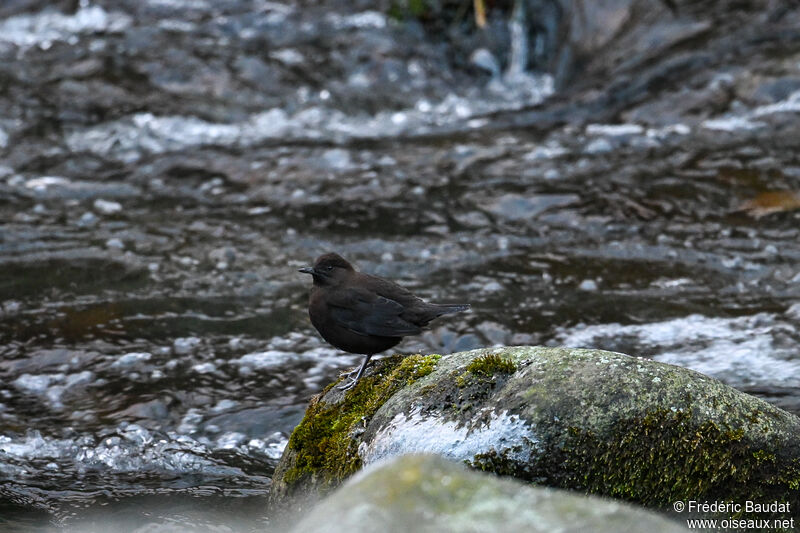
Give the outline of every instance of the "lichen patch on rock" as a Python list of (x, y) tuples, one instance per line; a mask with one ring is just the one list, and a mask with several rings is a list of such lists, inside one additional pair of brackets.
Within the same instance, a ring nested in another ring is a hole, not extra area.
[[(407, 415), (399, 412), (390, 423), (384, 427), (374, 436), (369, 444), (363, 442), (358, 451), (364, 466), (380, 460), (409, 453), (434, 453), (441, 456), (471, 463), (477, 455), (491, 454), (504, 455), (518, 461), (527, 462), (530, 458), (530, 449), (535, 446), (538, 440), (532, 428), (517, 415), (510, 414), (506, 411), (498, 413), (488, 412), (473, 425), (460, 425), (456, 422), (433, 414), (426, 416), (417, 408)], [(525, 446), (514, 445), (523, 441)]]

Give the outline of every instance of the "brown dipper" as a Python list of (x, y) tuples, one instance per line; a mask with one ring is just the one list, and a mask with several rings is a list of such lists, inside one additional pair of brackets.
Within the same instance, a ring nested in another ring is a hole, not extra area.
[(420, 334), (424, 326), (437, 317), (470, 309), (468, 304), (434, 304), (425, 302), (406, 289), (388, 280), (356, 271), (350, 263), (336, 253), (328, 253), (318, 257), (313, 267), (305, 267), (298, 271), (313, 275), (313, 285), (310, 295), (308, 312), (312, 323), (324, 339), (337, 348), (347, 352), (367, 355), (353, 380), (340, 389), (347, 390), (355, 386), (361, 377), (371, 357), (398, 344), (404, 336)]

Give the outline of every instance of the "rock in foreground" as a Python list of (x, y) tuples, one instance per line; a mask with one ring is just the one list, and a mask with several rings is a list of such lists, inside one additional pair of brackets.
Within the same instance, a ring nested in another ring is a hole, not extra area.
[(540, 484), (620, 498), (663, 510), (677, 500), (785, 501), (800, 509), (800, 421), (797, 417), (703, 375), (683, 368), (606, 351), (533, 347), (518, 347), (470, 351), (444, 356), (414, 356), (382, 360), (355, 389), (345, 395), (333, 387), (312, 402), (301, 424), (296, 428), (274, 476), (273, 500), (289, 495), (309, 496), (325, 492), (365, 465), (394, 456), (411, 453), (434, 453), (488, 471)]
[(622, 503), (582, 496), (559, 490), (527, 486), (520, 482), (468, 471), (461, 465), (430, 455), (409, 455), (382, 463), (357, 476), (321, 503), (293, 529), (293, 533), (326, 531), (332, 533), (432, 531), (443, 532), (471, 532), (475, 531), (549, 533), (554, 531), (581, 533), (586, 531), (617, 533), (647, 531), (651, 533), (668, 533), (684, 531), (681, 527), (657, 515)]

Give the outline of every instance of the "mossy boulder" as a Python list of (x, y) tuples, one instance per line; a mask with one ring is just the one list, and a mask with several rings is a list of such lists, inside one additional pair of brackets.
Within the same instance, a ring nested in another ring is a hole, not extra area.
[(433, 453), (468, 464), (474, 468), (541, 484), (628, 500), (658, 509), (670, 509), (676, 500), (789, 502), (792, 509), (800, 509), (800, 418), (699, 373), (679, 367), (607, 351), (534, 347), (513, 347), (470, 351), (444, 356), (393, 357), (378, 362), (357, 387), (345, 394), (332, 386), (312, 401), (305, 417), (294, 432), (273, 479), (273, 502), (294, 494), (319, 495), (336, 486), (360, 468), (386, 458), (409, 453)]
[(320, 395), (313, 397), (303, 419), (293, 432), (274, 474), (270, 495), (273, 504), (287, 496), (309, 496), (313, 499), (316, 494), (327, 492), (362, 467), (362, 461), (357, 452), (358, 435), (364, 431), (368, 422), (381, 407), (397, 392), (433, 372), (441, 355), (413, 355), (408, 357), (394, 356), (375, 361), (362, 378), (356, 387), (346, 393), (338, 389), (340, 382), (332, 383)]
[(434, 532), (506, 532), (549, 533), (556, 531), (567, 533), (619, 533), (623, 532), (678, 533), (686, 530), (661, 516), (629, 505), (600, 498), (584, 496), (561, 490), (530, 486), (516, 480), (504, 479), (468, 470), (462, 465), (431, 455), (408, 455), (382, 462), (355, 476), (317, 506), (292, 529), (291, 533), (322, 532), (336, 533), (429, 531)]

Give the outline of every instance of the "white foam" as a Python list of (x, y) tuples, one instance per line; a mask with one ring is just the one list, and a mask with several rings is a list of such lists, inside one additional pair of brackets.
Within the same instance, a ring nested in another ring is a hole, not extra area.
[(177, 9), (209, 10), (211, 6), (207, 0), (147, 0), (147, 3), (155, 7), (163, 7)]
[(586, 135), (593, 135), (618, 136), (638, 135), (642, 135), (645, 130), (641, 125), (635, 124), (589, 124), (586, 128)]
[(114, 201), (110, 201), (98, 198), (95, 201), (93, 205), (96, 211), (107, 215), (114, 214), (118, 213), (122, 211), (122, 205), (118, 202)]
[(55, 381), (61, 381), (65, 377), (61, 374), (52, 375), (52, 374), (33, 375), (25, 373), (18, 377), (13, 383), (15, 387), (29, 393), (38, 394), (45, 393), (50, 385)]
[(629, 355), (651, 356), (656, 360), (693, 369), (719, 379), (734, 386), (761, 384), (777, 386), (800, 387), (800, 356), (796, 349), (799, 333), (796, 325), (775, 314), (760, 313), (755, 315), (735, 318), (711, 318), (696, 314), (668, 321), (637, 325), (603, 324), (566, 331), (556, 338), (556, 343), (571, 347), (585, 347), (638, 352)]
[(305, 55), (293, 48), (284, 48), (270, 53), (271, 57), (287, 65), (292, 66), (299, 65), (306, 61)]
[(752, 120), (759, 118), (775, 114), (784, 113), (796, 113), (800, 112), (800, 91), (796, 91), (785, 99), (770, 105), (760, 106), (749, 112), (739, 116), (735, 116), (731, 115), (707, 120), (702, 123), (702, 126), (707, 129), (722, 131), (752, 130), (766, 127), (765, 123)]
[(758, 117), (779, 113), (800, 112), (800, 91), (796, 91), (784, 100), (770, 105), (761, 106), (755, 109), (752, 114), (753, 116)]
[(254, 444), (253, 440), (248, 443), (248, 447), (259, 451), (268, 457), (274, 460), (280, 459), (288, 443), (288, 439), (280, 433), (276, 433), (271, 436), (271, 442), (263, 443), (264, 442), (259, 440)]
[(204, 374), (216, 372), (217, 368), (213, 363), (208, 362), (204, 363), (194, 364), (191, 369), (200, 374)]
[[(114, 434), (100, 439), (87, 435), (74, 439), (62, 439), (43, 436), (39, 431), (30, 431), (23, 437), (0, 436), (0, 451), (7, 456), (0, 461), (0, 470), (23, 476), (26, 471), (36, 471), (36, 468), (24, 469), (24, 462), (52, 461), (63, 468), (75, 468), (81, 471), (102, 471), (106, 474), (136, 473), (157, 471), (176, 474), (191, 473), (203, 473), (232, 476), (244, 475), (240, 469), (222, 464), (209, 457), (214, 449), (230, 450), (242, 446), (247, 437), (240, 433), (227, 433), (208, 446), (188, 436), (174, 433), (156, 434), (138, 425), (122, 423)], [(285, 437), (281, 434), (274, 434), (261, 441), (261, 452), (271, 457), (285, 446)], [(9, 464), (8, 459), (12, 460), (15, 464)]]
[[(150, 113), (139, 113), (117, 120), (68, 133), (65, 140), (70, 149), (77, 152), (89, 152), (131, 163), (148, 154), (157, 154), (204, 145), (245, 148), (273, 139), (288, 140), (317, 140), (326, 139), (337, 142), (348, 139), (390, 138), (403, 134), (426, 134), (433, 128), (458, 124), (469, 120), (476, 115), (484, 115), (491, 112), (511, 109), (540, 102), (553, 93), (552, 80), (549, 76), (531, 77), (526, 87), (506, 90), (502, 98), (479, 97), (475, 94), (460, 95), (450, 94), (437, 104), (429, 107), (378, 112), (371, 116), (348, 116), (338, 110), (312, 105), (290, 115), (280, 108), (269, 109), (251, 116), (244, 121), (229, 123), (216, 123), (185, 116), (157, 116)], [(372, 82), (365, 78), (367, 86)]]
[(646, 135), (651, 138), (663, 138), (674, 134), (677, 135), (687, 135), (692, 132), (690, 127), (682, 123), (678, 123), (665, 126), (661, 128), (651, 128), (647, 130)]
[(718, 131), (726, 131), (731, 132), (743, 130), (754, 130), (767, 126), (763, 122), (752, 122), (748, 116), (729, 116), (706, 120), (701, 124), (703, 128)]
[(191, 353), (200, 346), (202, 342), (200, 338), (196, 337), (182, 337), (180, 338), (176, 338), (173, 342), (173, 351), (178, 355), (186, 355)]
[(152, 354), (148, 352), (130, 352), (119, 357), (111, 364), (112, 368), (133, 366), (139, 363), (151, 360)]
[(0, 40), (10, 42), (22, 47), (31, 47), (37, 45), (47, 47), (54, 41), (64, 41), (77, 34), (104, 32), (118, 32), (130, 26), (132, 19), (126, 14), (117, 12), (109, 13), (99, 6), (88, 6), (79, 8), (73, 15), (66, 15), (57, 11), (46, 10), (40, 13), (19, 15), (0, 21)]
[(227, 124), (209, 122), (194, 117), (172, 116), (157, 116), (150, 113), (139, 113), (118, 121), (103, 124), (67, 135), (66, 142), (73, 151), (89, 151), (101, 154), (113, 155), (123, 160), (135, 161), (144, 153), (161, 153), (180, 150), (189, 147), (203, 145), (232, 146), (248, 146), (267, 139), (280, 137), (287, 132), (288, 122), (284, 111), (277, 108), (253, 115), (248, 121)]
[(326, 16), (326, 21), (338, 30), (349, 29), (363, 29), (367, 28), (382, 29), (387, 26), (387, 16), (377, 11), (368, 11), (370, 10), (350, 15), (344, 16), (335, 13), (331, 13)]
[(67, 186), (72, 183), (67, 178), (56, 176), (42, 176), (44, 177), (35, 178), (25, 181), (25, 187), (31, 189), (38, 191), (42, 191), (52, 186)]
[(323, 368), (343, 366), (342, 364), (361, 356), (344, 355), (335, 349), (324, 347), (320, 347), (302, 352), (296, 352), (276, 350), (271, 350), (249, 353), (237, 359), (230, 360), (228, 363), (242, 368), (262, 370), (274, 369), (284, 367), (290, 363), (312, 363), (317, 371)]
[(288, 361), (299, 355), (294, 353), (275, 350), (269, 350), (267, 351), (250, 353), (243, 356), (238, 359), (231, 360), (230, 364), (258, 369), (277, 368), (283, 365)]
[(524, 159), (530, 161), (552, 159), (558, 158), (568, 154), (570, 152), (563, 146), (556, 142), (550, 142), (544, 145), (538, 146), (525, 155)]
[(246, 435), (240, 432), (227, 432), (222, 435), (217, 439), (216, 443), (216, 447), (220, 449), (234, 449), (241, 445), (246, 439)]

